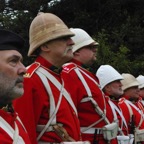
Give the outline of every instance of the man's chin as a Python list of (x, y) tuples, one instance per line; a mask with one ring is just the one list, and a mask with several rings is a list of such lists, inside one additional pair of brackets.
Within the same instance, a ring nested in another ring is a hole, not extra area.
[(24, 93), (24, 89), (22, 88), (20, 88), (16, 90), (15, 93), (14, 98), (18, 98), (22, 96)]
[(70, 61), (73, 57), (73, 53), (72, 55), (69, 54), (66, 56), (65, 57), (66, 62)]

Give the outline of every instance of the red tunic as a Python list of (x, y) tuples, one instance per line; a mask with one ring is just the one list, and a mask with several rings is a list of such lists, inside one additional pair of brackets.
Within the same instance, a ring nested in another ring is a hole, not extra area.
[[(35, 68), (34, 67), (32, 72), (29, 73), (33, 74), (30, 77), (26, 77), (24, 81), (24, 95), (19, 99), (15, 101), (14, 105), (15, 109), (19, 114), (30, 136), (32, 144), (36, 144), (37, 142), (36, 138), (39, 133), (40, 132), (36, 132), (36, 129), (37, 125), (45, 125), (49, 119), (49, 115), (50, 105), (49, 97), (46, 91), (42, 82), (37, 74), (36, 74), (34, 69), (37, 69)], [(62, 97), (62, 100), (59, 108), (57, 114), (56, 113), (57, 122), (63, 124), (63, 126), (67, 131), (70, 136), (77, 141), (80, 140), (80, 130), (79, 121), (75, 113), (75, 112), (64, 97)], [(49, 63), (43, 58), (41, 57), (36, 58), (36, 62), (40, 63), (43, 68), (45, 69), (50, 73), (61, 83), (61, 78), (59, 74), (53, 71), (57, 69)], [(52, 132), (45, 132), (43, 136), (41, 137), (40, 141), (49, 142), (59, 142), (63, 141), (61, 139), (56, 133), (51, 131)], [(55, 105), (57, 105), (60, 93), (60, 92), (54, 85), (50, 80), (49, 83), (53, 94), (55, 102)], [(28, 70), (28, 72), (31, 67), (31, 65)]]
[[(129, 127), (130, 117), (125, 117), (125, 114), (124, 116), (120, 108), (119, 107), (118, 103), (120, 102), (117, 100), (111, 99), (111, 98), (106, 96), (106, 103), (108, 103), (107, 106), (107, 112), (109, 111), (113, 111), (111, 109), (111, 107), (108, 101), (110, 98), (110, 102), (111, 101), (115, 104), (122, 114), (126, 122), (126, 126), (124, 123), (122, 125), (122, 118), (118, 112), (116, 111), (117, 116), (118, 120), (119, 126), (122, 130), (124, 134), (124, 135), (128, 135), (129, 133), (129, 128), (128, 130)], [(108, 116), (108, 114), (110, 113), (107, 113), (107, 118)], [(128, 114), (128, 111), (127, 112)]]
[[(101, 116), (96, 112), (94, 107), (92, 103), (89, 101), (85, 102), (81, 102), (82, 99), (88, 97), (88, 95), (81, 81), (77, 75), (74, 69), (78, 66), (79, 68), (92, 78), (94, 81), (98, 82), (98, 80), (96, 76), (87, 70), (81, 67), (81, 64), (77, 61), (73, 61), (77, 66), (75, 66), (72, 64), (63, 66), (63, 69), (61, 74), (66, 86), (68, 86), (67, 89), (70, 89), (67, 91), (69, 91), (75, 104), (78, 111), (78, 115), (80, 122), (80, 126), (83, 127), (87, 127), (94, 123), (95, 122), (101, 119)], [(90, 79), (84, 74), (82, 73), (83, 76), (89, 87), (91, 92), (94, 99), (98, 104), (101, 109), (104, 110), (104, 103), (105, 99), (98, 85), (97, 85)], [(95, 136), (95, 140), (99, 142), (99, 144), (105, 144), (108, 142), (106, 141), (105, 141), (102, 135), (103, 134), (99, 134), (93, 135), (95, 134), (82, 133), (82, 139), (85, 140), (89, 140), (92, 144)], [(106, 124), (103, 119), (101, 122), (93, 126), (93, 128), (101, 128)], [(114, 121), (113, 120), (113, 115), (111, 111), (107, 110), (107, 115), (110, 122)], [(72, 86), (70, 87), (69, 87), (70, 84)], [(116, 143), (118, 142), (113, 142)], [(112, 141), (111, 142), (112, 144)]]
[[(0, 110), (0, 117), (2, 117), (11, 127), (15, 132), (15, 127), (14, 123), (15, 121), (18, 127), (19, 132), (19, 136), (21, 136), (23, 140), (24, 143), (27, 144), (31, 144), (29, 137), (23, 126), (20, 122), (20, 121), (16, 119), (17, 115), (14, 111), (14, 113), (8, 112), (3, 111), (5, 110)], [(2, 127), (2, 123), (0, 123), (0, 143), (3, 144), (12, 144), (13, 142), (13, 140), (10, 136), (6, 130), (7, 129), (3, 129)], [(15, 133), (11, 134), (14, 135), (14, 134)]]
[(144, 106), (143, 101), (141, 97), (139, 97), (139, 99), (134, 103), (142, 112), (144, 116)]
[[(120, 107), (122, 111), (124, 116), (125, 116), (126, 120), (131, 119), (131, 118), (133, 114), (133, 118), (132, 123), (129, 124), (129, 133), (132, 133), (133, 131), (133, 127), (138, 127), (139, 124), (142, 117), (142, 116), (134, 107), (129, 104), (130, 108), (128, 108), (128, 106), (126, 104), (126, 99), (125, 98), (121, 98), (119, 102), (119, 107)], [(143, 121), (140, 126), (139, 129), (144, 129), (144, 121)], [(130, 109), (131, 107), (132, 112), (131, 114)], [(129, 123), (128, 120), (127, 122)]]

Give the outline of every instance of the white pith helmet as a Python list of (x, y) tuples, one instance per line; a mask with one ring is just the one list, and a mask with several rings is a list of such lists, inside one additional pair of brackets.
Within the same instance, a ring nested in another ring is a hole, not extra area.
[(96, 45), (100, 45), (93, 39), (92, 38), (87, 32), (82, 29), (78, 28), (70, 28), (71, 32), (72, 32), (76, 35), (70, 38), (74, 41), (75, 44), (73, 46), (73, 50), (72, 48), (73, 52), (77, 51), (77, 50), (82, 48), (83, 47), (91, 44)]
[(46, 42), (59, 38), (66, 36), (74, 36), (74, 35), (65, 24), (60, 18), (53, 14), (49, 13), (45, 13), (41, 12), (35, 17), (30, 26), (29, 35), (30, 41), (29, 39), (30, 47), (28, 52), (28, 56), (32, 55), (33, 53), (38, 47)]
[(100, 84), (100, 85), (102, 89), (108, 84), (114, 81), (118, 80), (122, 80), (123, 78), (119, 72), (111, 66), (109, 65), (101, 65), (97, 71), (96, 74), (97, 78), (98, 77)]
[(122, 77), (125, 79), (121, 80), (122, 86), (123, 84), (122, 89), (125, 90), (132, 87), (137, 86), (139, 86), (139, 84), (136, 78), (132, 75), (128, 73), (124, 73), (123, 72)]
[(140, 75), (136, 78), (139, 83), (139, 88), (141, 88), (139, 89), (144, 88), (144, 76), (142, 75)]

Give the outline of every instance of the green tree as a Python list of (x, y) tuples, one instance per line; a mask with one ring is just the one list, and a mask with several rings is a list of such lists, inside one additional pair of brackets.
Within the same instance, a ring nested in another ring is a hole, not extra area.
[(98, 54), (98, 59), (96, 63), (93, 68), (94, 68), (93, 73), (100, 64), (110, 64), (116, 68), (121, 72), (129, 72), (135, 75), (142, 74), (144, 73), (143, 67), (144, 63), (143, 60), (144, 56), (143, 52), (144, 48), (144, 8), (143, 10), (144, 0), (90, 0), (92, 1), (86, 0), (38, 0), (40, 1), (32, 0), (18, 0), (20, 1), (13, 0), (9, 0), (9, 3), (5, 3), (5, 0), (1, 0), (0, 11), (0, 24), (1, 28), (12, 30), (23, 36), (26, 41), (26, 45), (23, 51), (25, 64), (28, 65), (32, 60), (26, 57), (29, 45), (29, 27), (31, 22), (36, 15), (40, 11), (53, 13), (60, 17), (69, 27), (78, 27), (84, 29), (100, 43)]

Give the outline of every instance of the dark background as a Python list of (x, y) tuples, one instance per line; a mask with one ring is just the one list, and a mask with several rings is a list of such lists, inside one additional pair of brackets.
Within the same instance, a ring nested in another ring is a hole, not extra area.
[(92, 71), (95, 72), (100, 65), (105, 64), (110, 64), (115, 68), (121, 73), (125, 73), (127, 72), (137, 76), (140, 74), (144, 75), (144, 12), (144, 0), (63, 0), (59, 1), (39, 0), (10, 0), (6, 3), (5, 0), (0, 0), (0, 29), (6, 29), (11, 30), (19, 34), (26, 40), (26, 44), (24, 50), (23, 48), (24, 63), (27, 67), (34, 59), (27, 57), (27, 54), (29, 46), (29, 27), (31, 22), (38, 12), (50, 12), (55, 14), (61, 18), (69, 27), (81, 28), (87, 31), (94, 39), (100, 43), (98, 50), (98, 54), (96, 63), (92, 67)]

